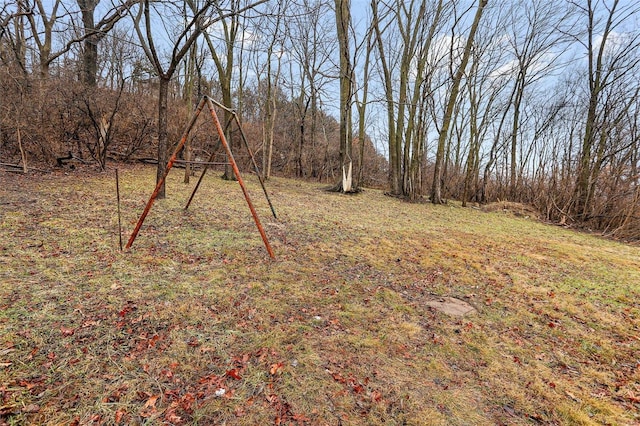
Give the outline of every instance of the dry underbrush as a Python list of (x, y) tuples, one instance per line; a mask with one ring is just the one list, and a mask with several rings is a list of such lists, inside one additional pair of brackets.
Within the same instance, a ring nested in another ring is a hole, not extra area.
[(482, 206), (482, 210), (486, 212), (501, 212), (505, 213), (510, 214), (516, 217), (537, 219), (540, 217), (540, 213), (533, 207), (527, 204), (505, 201), (499, 201), (497, 202), (491, 203)]

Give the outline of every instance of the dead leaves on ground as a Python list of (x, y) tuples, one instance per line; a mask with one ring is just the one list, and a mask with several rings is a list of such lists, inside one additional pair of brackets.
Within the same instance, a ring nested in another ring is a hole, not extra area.
[[(104, 176), (51, 177), (0, 183), (0, 188), (13, 188), (2, 208), (0, 259), (9, 266), (0, 271), (0, 294), (0, 422), (68, 424), (188, 424), (198, 419), (203, 424), (333, 424), (418, 423), (425, 418), (444, 423), (480, 422), (509, 424), (548, 423), (579, 418), (590, 403), (596, 404), (592, 421), (620, 423), (639, 409), (638, 320), (637, 288), (619, 292), (595, 308), (588, 294), (577, 298), (560, 284), (575, 273), (587, 284), (607, 285), (625, 277), (613, 271), (608, 276), (561, 249), (568, 234), (558, 238), (536, 227), (516, 236), (500, 229), (505, 223), (513, 229), (521, 225), (506, 218), (479, 217), (462, 209), (400, 204), (372, 191), (347, 201), (301, 182), (297, 192), (275, 179), (282, 211), (277, 225), (266, 228), (278, 252), (278, 262), (262, 265), (263, 248), (241, 198), (225, 183), (214, 181), (199, 207), (183, 214), (180, 200), (171, 199), (184, 187), (171, 180), (171, 196), (155, 207), (133, 251), (124, 254), (115, 249), (113, 203), (107, 196), (113, 182)], [(124, 224), (133, 225), (148, 196), (152, 172), (136, 168), (123, 199)], [(435, 295), (453, 295), (475, 305), (479, 314), (456, 321), (424, 306)], [(531, 258), (538, 251), (548, 253), (543, 257)], [(562, 403), (572, 411), (560, 413)]]

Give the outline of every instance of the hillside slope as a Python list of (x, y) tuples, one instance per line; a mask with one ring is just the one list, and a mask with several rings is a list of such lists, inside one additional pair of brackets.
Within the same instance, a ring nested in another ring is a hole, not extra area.
[[(279, 218), (274, 220), (253, 176), (248, 178), (250, 191), (277, 257), (270, 261), (237, 184), (208, 175), (187, 213), (182, 208), (194, 184), (183, 186), (179, 171), (171, 172), (166, 199), (155, 204), (130, 252), (118, 251), (114, 174), (77, 173), (30, 176), (0, 175), (0, 424), (269, 424), (350, 425), (639, 424), (640, 416), (640, 249), (497, 212), (487, 213), (454, 205), (407, 204), (370, 189), (354, 197), (329, 193), (314, 184), (274, 178), (267, 186)], [(128, 166), (120, 171), (125, 242), (153, 188), (154, 169)], [(436, 308), (450, 297), (475, 310), (463, 316), (449, 315)]]

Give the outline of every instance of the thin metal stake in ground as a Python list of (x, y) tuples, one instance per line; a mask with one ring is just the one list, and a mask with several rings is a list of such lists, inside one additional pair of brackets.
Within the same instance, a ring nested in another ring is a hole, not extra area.
[(119, 247), (122, 252), (123, 249), (122, 233), (121, 218), (120, 200), (119, 179), (118, 170), (116, 167), (115, 171), (116, 185), (117, 204), (118, 224)]

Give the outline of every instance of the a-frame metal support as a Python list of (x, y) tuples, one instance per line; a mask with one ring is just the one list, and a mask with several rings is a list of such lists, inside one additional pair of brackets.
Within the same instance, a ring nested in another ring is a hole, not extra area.
[[(270, 245), (265, 232), (261, 224), (256, 211), (251, 201), (247, 190), (229, 145), (224, 134), (224, 132), (214, 108), (214, 103), (208, 96), (204, 96), (198, 105), (177, 146), (169, 159), (165, 170), (161, 178), (158, 182), (125, 247), (130, 248), (138, 235), (139, 231), (171, 169), (187, 140), (190, 133), (205, 105), (208, 107), (211, 117), (219, 135), (220, 141), (224, 148), (229, 163), (232, 167), (235, 176), (241, 188), (256, 225), (259, 231), (270, 258), (275, 259), (274, 253)], [(275, 211), (272, 205), (252, 154), (249, 148), (236, 115), (233, 111), (234, 116), (242, 134), (245, 145), (251, 157), (263, 190), (267, 199), (274, 217), (276, 217)], [(189, 200), (190, 203), (206, 171), (205, 168)], [(224, 108), (221, 104), (214, 102), (217, 106)]]

